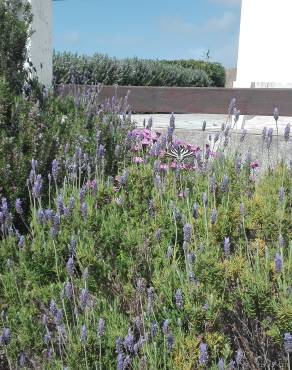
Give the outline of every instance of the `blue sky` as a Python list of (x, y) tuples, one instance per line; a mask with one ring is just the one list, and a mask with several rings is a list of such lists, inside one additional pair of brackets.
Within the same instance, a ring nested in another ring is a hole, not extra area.
[(240, 13), (240, 0), (122, 0), (65, 0), (54, 2), (54, 47), (56, 51), (68, 51), (91, 55), (96, 52), (118, 57), (130, 57), (134, 56), (154, 59), (203, 58), (209, 48), (212, 61), (218, 61), (229, 67), (236, 66)]

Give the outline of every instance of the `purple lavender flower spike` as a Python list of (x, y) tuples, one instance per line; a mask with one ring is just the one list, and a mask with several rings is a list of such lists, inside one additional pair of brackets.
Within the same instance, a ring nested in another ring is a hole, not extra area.
[(183, 237), (185, 242), (190, 243), (192, 234), (192, 226), (188, 223), (184, 225), (183, 230)]
[(54, 300), (55, 299), (51, 299), (49, 307), (50, 313), (54, 316), (56, 315), (58, 308)]
[(237, 155), (239, 156), (236, 156), (235, 161), (235, 169), (238, 175), (240, 173), (242, 165), (242, 161), (241, 156)]
[(79, 193), (79, 196), (80, 202), (84, 202), (86, 193), (86, 189), (84, 187), (82, 188), (81, 189)]
[(175, 294), (175, 299), (177, 308), (182, 309), (183, 307), (183, 297), (181, 289), (177, 289), (176, 293)]
[(284, 138), (286, 142), (288, 142), (290, 137), (290, 123), (288, 123), (285, 128), (284, 133)]
[(210, 179), (210, 184), (209, 189), (210, 187), (210, 192), (214, 194), (216, 191), (217, 186), (216, 181), (215, 175), (212, 175)]
[(279, 117), (279, 110), (276, 106), (274, 109), (274, 118), (276, 122), (278, 121)]
[(104, 336), (105, 334), (105, 320), (102, 318), (99, 319), (98, 328), (98, 334), (100, 338)]
[(63, 310), (61, 309), (57, 309), (54, 315), (54, 320), (56, 324), (56, 325), (60, 325), (62, 323), (63, 319)]
[(86, 202), (82, 202), (81, 205), (81, 214), (84, 219), (86, 219), (88, 214), (88, 207)]
[(153, 119), (151, 116), (148, 120), (148, 122), (146, 128), (146, 129), (151, 130), (153, 123)]
[(154, 185), (158, 190), (161, 189), (162, 185), (162, 180), (160, 175), (158, 174), (156, 174), (154, 178)]
[(208, 355), (207, 348), (207, 344), (203, 343), (200, 344), (200, 348), (199, 361), (200, 365), (206, 365), (208, 361)]
[(64, 288), (64, 292), (68, 300), (71, 300), (73, 295), (73, 289), (72, 284), (68, 281), (67, 281)]
[(132, 353), (134, 352), (134, 336), (131, 330), (130, 328), (127, 335), (124, 339), (123, 345), (127, 352)]
[(97, 151), (97, 157), (100, 159), (104, 158), (105, 154), (105, 152), (106, 150), (104, 145), (100, 144)]
[(117, 370), (124, 370), (124, 363), (123, 354), (121, 353), (119, 353), (117, 357)]
[(66, 267), (67, 272), (69, 276), (73, 276), (74, 274), (74, 262), (73, 257), (70, 257), (67, 262)]
[(153, 309), (154, 295), (154, 289), (155, 288), (151, 287), (147, 289), (147, 312), (150, 313), (151, 313)]
[(241, 365), (243, 360), (244, 354), (242, 350), (240, 349), (238, 349), (236, 353), (236, 357), (235, 359), (237, 366)]
[(34, 183), (32, 190), (33, 197), (35, 198), (39, 198), (41, 193), (42, 187), (42, 179), (41, 175), (37, 175), (37, 176)]
[(175, 128), (175, 117), (173, 112), (170, 117), (169, 126), (170, 128), (174, 130)]
[(53, 350), (54, 349), (50, 348), (46, 351), (46, 358), (49, 362), (52, 358), (53, 354)]
[(58, 212), (61, 214), (63, 214), (64, 210), (64, 203), (63, 198), (61, 194), (59, 194), (57, 200), (57, 204)]
[(268, 149), (270, 148), (272, 142), (273, 136), (273, 128), (269, 128), (267, 134), (266, 140)]
[(41, 225), (43, 225), (46, 221), (46, 217), (45, 213), (42, 209), (38, 209), (37, 214), (37, 222)]
[(48, 346), (50, 343), (52, 339), (51, 336), (50, 332), (47, 330), (43, 338), (44, 343)]
[(211, 224), (214, 225), (216, 223), (217, 219), (218, 213), (216, 209), (212, 209), (211, 216)]
[(18, 243), (18, 247), (21, 249), (24, 247), (25, 243), (25, 239), (23, 235), (20, 235)]
[(15, 203), (15, 207), (16, 211), (19, 215), (22, 215), (23, 214), (22, 203), (20, 199), (18, 198), (17, 198)]
[(243, 142), (247, 134), (247, 129), (242, 129), (240, 133), (240, 142)]
[(189, 282), (193, 284), (197, 283), (196, 282), (196, 279), (194, 274), (191, 270), (189, 273), (189, 277), (187, 278), (189, 278)]
[(24, 368), (26, 363), (26, 356), (24, 352), (20, 352), (19, 356), (18, 357), (18, 364), (20, 368)]
[(221, 191), (224, 192), (228, 192), (229, 190), (229, 177), (226, 175), (225, 174), (221, 185)]
[(173, 250), (171, 246), (168, 246), (166, 254), (166, 256), (169, 260), (172, 256), (173, 252)]
[(87, 307), (88, 303), (89, 296), (88, 294), (88, 290), (85, 288), (84, 287), (81, 291), (79, 298), (80, 298), (80, 303), (81, 307), (83, 310)]
[(124, 360), (123, 365), (123, 370), (125, 370), (130, 369), (132, 361), (131, 357), (128, 355), (127, 355)]
[(274, 263), (275, 261), (275, 272), (277, 273), (281, 273), (283, 266), (283, 261), (281, 255), (278, 253), (276, 253)]
[(222, 358), (220, 358), (217, 365), (218, 370), (225, 370), (225, 366), (224, 361)]
[(262, 131), (262, 140), (265, 141), (267, 137), (267, 127), (264, 127)]
[(208, 200), (207, 195), (205, 192), (203, 192), (202, 197), (202, 201), (204, 208), (206, 208), (208, 204)]
[(59, 169), (59, 164), (57, 160), (55, 158), (52, 162), (52, 174), (54, 181), (58, 181), (57, 180)]
[(170, 332), (169, 323), (171, 322), (167, 319), (165, 320), (164, 320), (162, 328), (163, 334), (166, 335)]
[(278, 240), (278, 244), (280, 248), (283, 248), (285, 245), (285, 241), (282, 235), (283, 234), (280, 234)]
[(7, 327), (6, 326), (3, 330), (2, 335), (0, 337), (0, 344), (7, 345), (10, 343), (11, 339), (11, 332), (9, 328)]
[(231, 115), (234, 113), (234, 110), (236, 106), (236, 98), (232, 98), (229, 105), (228, 110), (228, 114)]
[(77, 241), (73, 238), (72, 238), (69, 244), (69, 253), (73, 256), (77, 255), (76, 254)]
[(193, 206), (193, 216), (195, 220), (197, 220), (199, 216), (198, 208), (198, 204), (196, 202)]
[(137, 281), (137, 292), (140, 294), (144, 294), (146, 288), (146, 284), (144, 279), (140, 278)]
[(285, 191), (284, 187), (280, 187), (279, 194), (279, 199), (282, 203), (284, 201), (285, 197)]
[(227, 256), (227, 259), (230, 255), (230, 241), (229, 237), (225, 237), (224, 240), (224, 252), (226, 258)]
[(284, 349), (287, 354), (288, 354), (292, 353), (292, 335), (289, 333), (285, 333), (284, 336)]
[(156, 239), (159, 243), (161, 239), (161, 233), (162, 233), (160, 228), (159, 227), (156, 231)]
[(171, 352), (173, 348), (174, 342), (174, 337), (172, 333), (169, 333), (166, 338), (167, 349), (169, 353), (170, 352)]
[(122, 353), (123, 351), (123, 341), (121, 337), (117, 337), (119, 338), (116, 338), (115, 344), (116, 350), (114, 351), (118, 354)]
[(189, 252), (187, 256), (187, 259), (190, 265), (192, 265), (195, 261), (196, 257), (194, 253), (193, 252)]
[(74, 208), (75, 204), (75, 198), (71, 196), (69, 202), (69, 210), (72, 212)]
[(234, 370), (236, 368), (235, 365), (235, 361), (233, 360), (231, 360), (228, 366), (228, 370)]
[(34, 159), (32, 159), (31, 162), (31, 166), (32, 170), (36, 171), (36, 166), (37, 168), (38, 161)]
[(87, 329), (85, 325), (83, 324), (81, 329), (80, 340), (83, 344), (87, 341)]
[(151, 336), (152, 338), (156, 336), (158, 332), (159, 328), (158, 329), (158, 324), (155, 322), (154, 321), (151, 325), (151, 329), (150, 330)]

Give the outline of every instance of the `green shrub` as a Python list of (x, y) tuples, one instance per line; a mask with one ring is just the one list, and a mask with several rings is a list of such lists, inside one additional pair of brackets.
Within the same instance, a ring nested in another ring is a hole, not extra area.
[(205, 71), (197, 69), (168, 65), (159, 61), (145, 60), (136, 58), (119, 60), (118, 59), (98, 54), (91, 57), (74, 55), (69, 53), (57, 54), (54, 55), (54, 79), (56, 84), (64, 83), (89, 84), (93, 84), (102, 83), (106, 85), (111, 85), (116, 84), (121, 85), (144, 86), (165, 86), (206, 87), (211, 85), (210, 79)]
[(208, 76), (211, 81), (211, 86), (218, 87), (225, 87), (226, 77), (225, 68), (219, 63), (210, 62), (201, 60), (195, 60), (192, 59), (188, 60), (167, 60), (161, 61), (166, 64), (180, 67), (193, 69), (206, 72)]
[(27, 56), (27, 52), (26, 48), (32, 16), (30, 10), (30, 6), (27, 1), (17, 0), (0, 0), (0, 76), (5, 77), (7, 81), (16, 93), (21, 92), (26, 73), (24, 66)]

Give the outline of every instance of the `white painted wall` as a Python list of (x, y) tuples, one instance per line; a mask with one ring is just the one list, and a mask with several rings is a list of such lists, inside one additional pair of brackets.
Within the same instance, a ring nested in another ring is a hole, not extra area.
[(292, 49), (291, 45), (292, 33), (292, 0), (242, 0), (241, 20), (237, 72), (237, 79), (233, 87), (250, 87), (255, 83), (255, 87), (292, 87)]
[(52, 0), (29, 0), (31, 4), (33, 16), (32, 29), (34, 32), (28, 44), (28, 54), (37, 71), (36, 73), (40, 82), (48, 88), (51, 86), (52, 80), (52, 57), (53, 53), (52, 40)]

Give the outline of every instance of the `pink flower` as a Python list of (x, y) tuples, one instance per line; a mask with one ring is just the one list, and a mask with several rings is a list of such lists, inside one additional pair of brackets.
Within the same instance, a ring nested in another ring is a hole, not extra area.
[(151, 136), (151, 130), (147, 129), (144, 129), (142, 132), (144, 139), (146, 137), (150, 138)]
[(151, 143), (149, 139), (145, 137), (144, 137), (142, 141), (141, 142), (142, 146), (143, 145), (149, 146)]
[(139, 164), (144, 163), (144, 159), (141, 157), (134, 157), (134, 163)]
[(201, 150), (199, 146), (195, 146), (190, 144), (187, 144), (187, 148), (194, 153), (202, 151)]
[(137, 144), (131, 148), (131, 151), (136, 152), (140, 150), (141, 149), (142, 149), (140, 144)]
[(176, 139), (174, 140), (173, 141), (173, 145), (176, 146), (186, 146), (186, 144), (181, 140)]
[(173, 161), (172, 160), (170, 167), (172, 169), (176, 169), (178, 165), (177, 162)]
[(255, 161), (250, 164), (250, 168), (254, 170), (255, 169), (259, 167), (259, 165), (258, 161)]
[(166, 164), (161, 163), (159, 168), (160, 168), (161, 171), (165, 171), (165, 173), (168, 169), (168, 165)]

